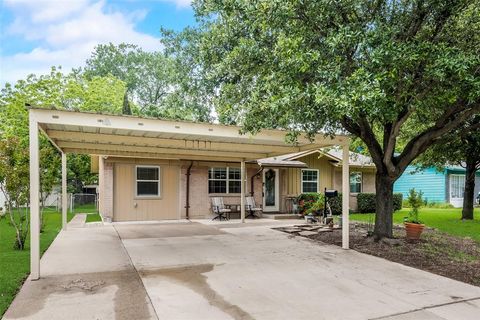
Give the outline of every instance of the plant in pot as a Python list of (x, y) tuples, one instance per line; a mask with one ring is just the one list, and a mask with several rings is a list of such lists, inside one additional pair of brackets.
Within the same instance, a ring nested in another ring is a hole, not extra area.
[(308, 214), (311, 207), (318, 199), (320, 194), (316, 193), (302, 193), (297, 197), (299, 213), (303, 216)]
[(410, 213), (409, 211), (409, 216), (404, 218), (404, 223), (406, 231), (406, 239), (412, 241), (419, 240), (425, 226), (419, 219), (419, 210), (423, 203), (422, 197), (424, 193), (418, 192), (414, 189), (410, 189), (409, 194), (407, 200), (411, 208)]
[(305, 210), (304, 215), (306, 221), (313, 220), (311, 221), (316, 221), (318, 216), (322, 215), (322, 211), (324, 207), (324, 199), (323, 195), (319, 194), (317, 199), (316, 201), (311, 203), (307, 209)]

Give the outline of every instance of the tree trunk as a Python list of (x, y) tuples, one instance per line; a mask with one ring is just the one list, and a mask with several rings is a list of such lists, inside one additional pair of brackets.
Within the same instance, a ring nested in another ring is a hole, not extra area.
[(472, 160), (467, 158), (466, 165), (465, 189), (463, 200), (462, 220), (473, 220), (474, 206), (474, 200), (475, 196), (474, 194), (475, 184), (476, 164), (475, 160)]
[(393, 189), (394, 179), (378, 172), (376, 174), (376, 210), (375, 221), (374, 236), (375, 240), (379, 240), (385, 237), (389, 238), (393, 238), (393, 216)]

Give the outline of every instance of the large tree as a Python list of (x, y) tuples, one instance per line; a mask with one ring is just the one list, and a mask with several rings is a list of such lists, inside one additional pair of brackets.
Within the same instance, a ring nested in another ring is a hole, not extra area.
[(126, 44), (115, 45), (111, 44), (97, 46), (91, 56), (87, 61), (83, 73), (89, 78), (96, 76), (106, 76), (111, 75), (125, 82), (128, 95), (139, 107), (138, 114), (166, 118), (206, 121), (210, 119), (209, 108), (202, 104), (198, 104), (188, 93), (190, 88), (190, 79), (185, 72), (185, 68), (163, 52), (146, 52), (136, 45)]
[(440, 170), (444, 170), (445, 166), (450, 165), (457, 165), (465, 168), (465, 179), (462, 215), (461, 219), (470, 220), (474, 219), (475, 185), (476, 172), (480, 169), (480, 116), (476, 116), (470, 120), (465, 122), (463, 126), (451, 133), (444, 136), (439, 142), (430, 148), (418, 159), (418, 163), (423, 167), (435, 166)]
[[(207, 81), (214, 84), (214, 101), (218, 113), (242, 125), (246, 131), (254, 132), (263, 128), (279, 127), (291, 130), (294, 136), (303, 130), (310, 134), (323, 131), (329, 134), (339, 133), (343, 129), (360, 138), (366, 146), (376, 166), (376, 217), (374, 233), (377, 238), (392, 237), (393, 184), (411, 162), (446, 134), (455, 130), (480, 110), (480, 5), (478, 0), (396, 0), (392, 1), (372, 0), (320, 1), (202, 0), (193, 3), (199, 21), (195, 48)], [(400, 148), (398, 141), (405, 141)]]
[[(120, 114), (122, 110), (123, 97), (125, 90), (125, 84), (112, 76), (101, 77), (96, 76), (89, 79), (77, 74), (69, 74), (65, 75), (56, 68), (52, 68), (50, 74), (38, 76), (30, 75), (26, 79), (20, 80), (13, 85), (7, 83), (0, 93), (0, 141), (5, 148), (4, 161), (15, 161), (19, 163), (28, 163), (28, 151), (29, 137), (27, 104), (42, 107), (49, 107), (54, 106), (61, 109), (92, 111), (101, 111)], [(43, 135), (40, 139), (40, 161), (41, 183), (40, 187), (43, 200), (52, 192), (54, 186), (59, 184), (60, 176), (60, 157), (57, 151)], [(69, 180), (75, 184), (76, 190), (81, 189), (81, 183), (90, 183), (96, 179), (96, 175), (91, 173), (89, 158), (83, 155), (71, 155), (68, 162)], [(15, 200), (11, 203), (19, 203), (13, 196), (21, 196), (29, 185), (21, 181), (21, 183), (8, 183), (9, 187), (2, 190), (7, 192), (6, 197)], [(21, 206), (27, 205), (27, 201), (17, 204)], [(12, 149), (19, 149), (18, 152), (8, 152)], [(5, 180), (13, 175), (4, 175)], [(18, 190), (14, 191), (14, 185)]]

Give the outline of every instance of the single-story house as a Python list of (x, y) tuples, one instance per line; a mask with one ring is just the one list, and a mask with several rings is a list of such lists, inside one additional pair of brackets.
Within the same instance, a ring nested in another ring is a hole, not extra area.
[[(245, 204), (247, 193), (252, 191), (258, 203), (264, 203), (264, 211), (281, 211), (283, 207), (281, 196), (304, 189), (313, 190), (331, 186), (341, 177), (335, 174), (338, 169), (338, 159), (343, 163), (341, 167), (342, 193), (342, 248), (349, 249), (349, 155), (350, 137), (339, 134), (333, 137), (322, 133), (309, 137), (301, 134), (294, 145), (286, 142), (288, 132), (284, 130), (262, 130), (254, 135), (242, 133), (240, 127), (217, 124), (167, 120), (132, 116), (103, 114), (41, 108), (29, 108), (30, 173), (30, 217), (31, 279), (35, 280), (40, 277), (39, 206), (40, 175), (39, 170), (39, 131), (57, 148), (62, 157), (62, 228), (66, 230), (67, 198), (67, 153), (98, 155), (100, 210), (103, 215), (111, 217), (113, 221), (177, 219), (196, 217), (203, 217), (210, 212), (209, 196), (219, 194), (238, 204), (241, 222), (245, 222)], [(341, 146), (341, 155), (311, 159), (325, 165), (330, 171), (318, 171), (316, 178), (312, 170), (301, 175), (299, 169), (308, 169), (308, 165), (294, 159), (287, 159), (289, 166), (285, 167), (283, 163), (275, 163), (275, 157), (312, 151), (335, 146)], [(259, 159), (270, 159), (273, 163), (263, 162)], [(285, 179), (290, 173), (295, 179)], [(253, 177), (253, 188), (249, 187)]]
[[(433, 167), (421, 169), (411, 164), (394, 184), (394, 192), (402, 193), (405, 200), (408, 195), (410, 189), (414, 188), (418, 191), (423, 191), (423, 198), (429, 202), (444, 203), (449, 203), (456, 207), (463, 207), (463, 197), (465, 189), (465, 169), (460, 166), (447, 166), (442, 172)], [(480, 192), (480, 172), (476, 172), (475, 195)]]
[[(99, 210), (103, 217), (109, 221), (125, 221), (179, 219), (189, 218), (194, 219), (212, 217), (211, 197), (223, 197), (225, 204), (237, 209), (240, 204), (240, 164), (220, 161), (190, 161), (110, 156), (101, 155), (93, 158), (93, 168), (98, 169), (99, 179)], [(292, 209), (291, 200), (304, 192), (321, 192), (325, 189), (342, 190), (341, 149), (317, 149), (248, 161), (246, 165), (246, 193), (254, 196), (256, 204), (262, 207), (264, 213), (289, 213)], [(350, 209), (356, 210), (356, 195), (361, 192), (375, 192), (375, 167), (370, 158), (350, 151)]]

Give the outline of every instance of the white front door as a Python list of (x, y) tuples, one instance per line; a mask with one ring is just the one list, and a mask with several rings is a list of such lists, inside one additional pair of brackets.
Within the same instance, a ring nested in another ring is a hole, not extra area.
[(279, 212), (279, 169), (273, 169), (269, 168), (263, 170), (263, 212)]
[(457, 175), (453, 174), (451, 175), (450, 176), (450, 204), (451, 204), (455, 207), (462, 207), (463, 205), (463, 200), (465, 188), (465, 175)]

